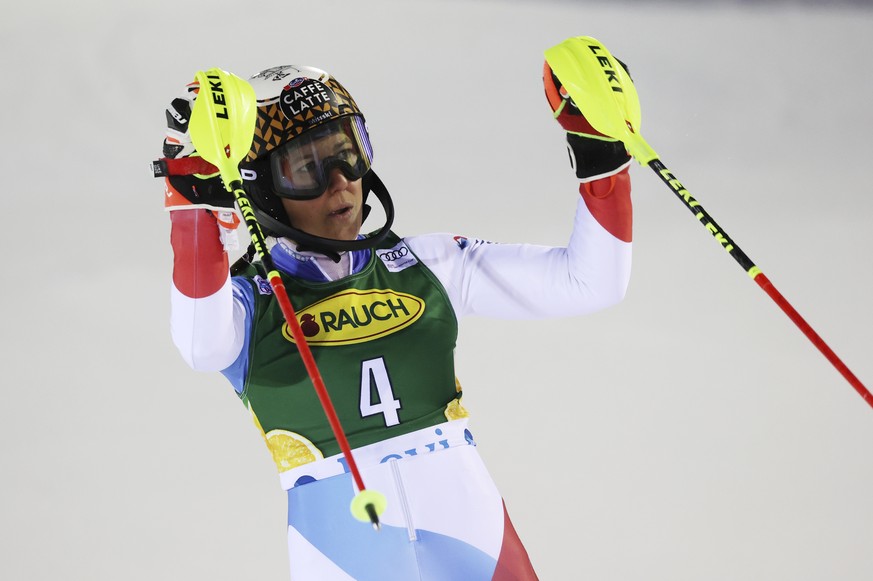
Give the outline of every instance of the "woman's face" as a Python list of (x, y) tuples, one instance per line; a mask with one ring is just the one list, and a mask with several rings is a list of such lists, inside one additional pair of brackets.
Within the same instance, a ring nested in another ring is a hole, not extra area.
[[(316, 236), (340, 240), (356, 240), (362, 225), (363, 193), (361, 180), (349, 181), (339, 169), (333, 167), (328, 177), (328, 185), (324, 194), (312, 200), (296, 200), (281, 198), (282, 202), (292, 224), (295, 228)], [(350, 146), (350, 139), (343, 134), (334, 134), (314, 142), (318, 158), (323, 159), (333, 156), (343, 157)], [(298, 172), (313, 161), (309, 158), (317, 156), (302, 152), (291, 156), (282, 162), (289, 164), (282, 170), (290, 173)]]

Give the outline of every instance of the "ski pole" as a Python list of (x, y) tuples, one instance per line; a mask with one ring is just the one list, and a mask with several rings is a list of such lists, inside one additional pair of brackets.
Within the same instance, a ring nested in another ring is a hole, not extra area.
[(642, 165), (648, 165), (675, 194), (717, 241), (784, 312), (869, 405), (873, 408), (873, 395), (784, 297), (764, 274), (715, 221), (696, 199), (692, 196), (639, 133), (641, 114), (638, 96), (632, 80), (624, 69), (601, 43), (592, 37), (582, 36), (568, 39), (544, 52), (547, 61), (587, 120), (600, 133), (623, 142), (632, 156)]
[(237, 204), (242, 214), (256, 251), (260, 255), (271, 286), (296, 343), (299, 353), (358, 490), (349, 506), (354, 517), (364, 522), (370, 521), (377, 531), (380, 527), (379, 515), (384, 513), (387, 503), (384, 495), (365, 486), (347, 439), (309, 346), (288, 296), (287, 291), (266, 247), (264, 236), (244, 188), (238, 166), (251, 147), (257, 115), (256, 97), (250, 84), (237, 76), (216, 68), (195, 74), (201, 88), (192, 111), (189, 130), (195, 147), (203, 158), (217, 167), (227, 190), (233, 193)]

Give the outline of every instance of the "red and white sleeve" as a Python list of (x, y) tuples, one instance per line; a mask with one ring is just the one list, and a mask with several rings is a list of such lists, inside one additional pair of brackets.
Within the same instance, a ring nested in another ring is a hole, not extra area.
[(173, 340), (186, 362), (195, 370), (218, 371), (226, 368), (238, 357), (244, 341), (244, 316), (241, 308), (235, 304), (229, 272), (228, 257), (220, 240), (218, 223), (210, 212), (200, 209), (171, 211), (171, 243), (174, 255), (171, 296), (171, 333)]
[(551, 247), (528, 244), (496, 244), (481, 240), (445, 234), (434, 234), (407, 238), (406, 242), (413, 251), (434, 273), (442, 283), (458, 316), (477, 315), (508, 319), (530, 319), (571, 316), (589, 313), (614, 305), (623, 299), (630, 279), (632, 213), (629, 178), (626, 166), (614, 174), (581, 184), (573, 230), (567, 247)]

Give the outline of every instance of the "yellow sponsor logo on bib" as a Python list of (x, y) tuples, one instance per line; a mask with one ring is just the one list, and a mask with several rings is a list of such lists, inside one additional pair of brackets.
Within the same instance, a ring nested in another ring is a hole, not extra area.
[[(348, 289), (328, 297), (297, 312), (297, 318), (308, 344), (315, 346), (333, 346), (365, 342), (379, 338), (404, 329), (418, 320), (424, 312), (425, 304), (421, 298), (409, 294), (386, 290), (372, 289), (368, 290)], [(295, 342), (287, 323), (282, 326), (283, 336), (291, 342)]]

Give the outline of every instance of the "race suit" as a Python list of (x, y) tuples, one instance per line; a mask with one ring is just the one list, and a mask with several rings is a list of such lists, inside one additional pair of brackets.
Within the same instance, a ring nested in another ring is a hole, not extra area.
[(459, 318), (471, 315), (516, 319), (576, 316), (602, 309), (622, 300), (630, 277), (630, 187), (626, 164), (614, 174), (583, 185), (568, 247), (500, 244), (445, 233), (401, 238), (392, 233), (376, 248), (344, 253), (339, 264), (313, 252), (298, 251), (289, 239), (274, 240), (271, 251), (367, 487), (385, 494), (388, 502), (379, 533), (353, 517), (348, 507), (357, 490), (269, 284), (254, 268), (231, 279), (213, 218), (205, 211), (173, 211), (171, 239), (175, 253), (171, 324), (174, 341), (191, 368), (221, 371), (230, 381), (269, 447), (288, 498), (288, 541), (292, 579), (405, 581), (413, 579), (428, 581), (537, 579), (530, 560), (510, 521), (502, 499), (477, 452), (453, 364)]

